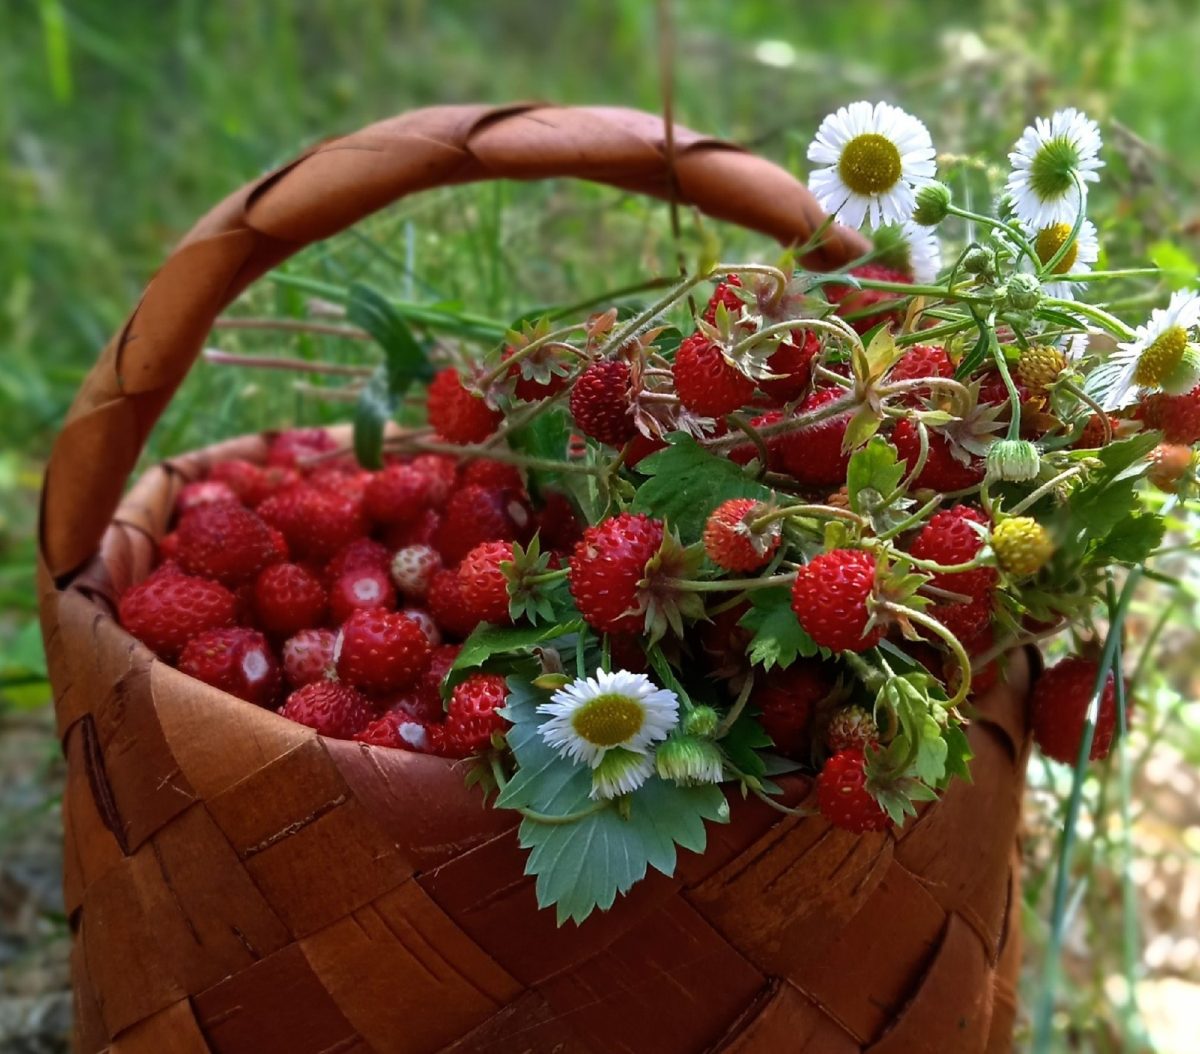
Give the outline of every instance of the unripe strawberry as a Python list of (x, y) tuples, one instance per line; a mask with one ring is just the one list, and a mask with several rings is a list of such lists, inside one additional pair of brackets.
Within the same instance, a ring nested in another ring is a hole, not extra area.
[(327, 679), (333, 672), (333, 652), (336, 634), (330, 629), (302, 629), (283, 644), (282, 659), (284, 674), (289, 684), (294, 688), (316, 681)]
[(1053, 553), (1054, 547), (1047, 530), (1033, 518), (1025, 516), (1014, 516), (1000, 521), (992, 530), (992, 544), (1000, 569), (1016, 577), (1026, 577), (1036, 574), (1048, 561)]
[(399, 591), (407, 597), (414, 599), (421, 599), (426, 595), (433, 575), (443, 567), (443, 561), (436, 549), (428, 545), (412, 545), (397, 550), (390, 563), (390, 571), (392, 579)]
[(1066, 367), (1066, 357), (1061, 350), (1050, 345), (1035, 344), (1028, 346), (1021, 351), (1016, 368), (1017, 377), (1034, 395), (1043, 395), (1059, 376)]

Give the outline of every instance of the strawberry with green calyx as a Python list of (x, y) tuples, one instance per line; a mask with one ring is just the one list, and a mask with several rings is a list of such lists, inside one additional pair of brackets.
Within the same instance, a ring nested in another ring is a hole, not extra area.
[(542, 553), (539, 535), (535, 534), (527, 546), (516, 543), (511, 544), (511, 556), (499, 565), (507, 584), (509, 617), (514, 621), (527, 621), (533, 624), (554, 621), (566, 599), (561, 594), (561, 585), (568, 574), (568, 570), (550, 566), (558, 561), (554, 553)]
[(507, 365), (504, 375), (516, 398), (528, 402), (536, 402), (556, 394), (567, 386), (569, 371), (569, 360), (563, 357), (564, 347), (560, 341), (579, 329), (577, 325), (553, 332), (549, 318), (543, 317), (534, 322), (523, 321), (519, 330), (511, 330), (505, 335), (506, 346), (501, 358)]
[(712, 512), (706, 524), (703, 539), (705, 550), (711, 560), (725, 571), (748, 572), (758, 570), (768, 564), (779, 547), (782, 535), (782, 525), (780, 519), (771, 519), (772, 507), (751, 499), (732, 499), (725, 502)]

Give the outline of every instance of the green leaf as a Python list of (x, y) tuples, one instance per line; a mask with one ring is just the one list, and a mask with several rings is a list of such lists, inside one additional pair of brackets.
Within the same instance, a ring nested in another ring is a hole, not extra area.
[(870, 515), (878, 509), (882, 500), (896, 490), (904, 476), (906, 466), (898, 461), (897, 450), (883, 436), (876, 436), (864, 447), (853, 454), (850, 459), (847, 474), (847, 490), (851, 509), (861, 515)]
[(743, 712), (720, 741), (720, 745), (732, 763), (744, 774), (758, 781), (766, 772), (766, 765), (760, 751), (774, 748), (774, 742), (766, 732), (757, 718)]
[(765, 500), (772, 496), (772, 491), (745, 474), (740, 466), (730, 460), (710, 454), (688, 435), (677, 433), (666, 438), (669, 446), (640, 462), (636, 472), (651, 477), (639, 487), (632, 508), (664, 520), (676, 530), (685, 545), (698, 541), (702, 536), (707, 517), (718, 505), (731, 498), (753, 498)]
[(1090, 560), (1100, 563), (1121, 563), (1136, 565), (1143, 563), (1152, 551), (1161, 544), (1165, 531), (1165, 521), (1158, 515), (1148, 512), (1138, 512), (1119, 521), (1101, 542), (1089, 554)]
[(416, 340), (404, 319), (390, 301), (377, 291), (362, 283), (355, 283), (350, 287), (347, 303), (347, 317), (349, 321), (370, 333), (385, 353), (387, 388), (394, 395), (399, 395), (412, 380), (426, 380), (433, 376), (433, 369), (421, 344)]
[(582, 618), (548, 625), (528, 627), (498, 627), (485, 624), (474, 630), (464, 643), (451, 668), (451, 674), (459, 671), (477, 668), (496, 655), (528, 655), (537, 646), (581, 631), (584, 625)]
[(738, 624), (755, 632), (747, 652), (752, 664), (761, 665), (767, 670), (775, 666), (782, 668), (789, 666), (799, 657), (809, 657), (818, 654), (817, 645), (799, 623), (791, 607), (790, 591), (783, 587), (757, 590), (750, 594), (751, 609), (742, 616)]
[(398, 403), (397, 397), (390, 391), (385, 368), (381, 367), (371, 377), (360, 393), (355, 410), (353, 425), (353, 445), (356, 458), (363, 467), (370, 469), (382, 468), (382, 445), (386, 424), (392, 418)]

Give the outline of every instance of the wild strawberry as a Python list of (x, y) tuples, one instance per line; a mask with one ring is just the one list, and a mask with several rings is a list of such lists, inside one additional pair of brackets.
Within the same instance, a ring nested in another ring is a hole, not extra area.
[(548, 491), (543, 494), (542, 508), (538, 516), (538, 534), (545, 550), (560, 554), (569, 554), (582, 536), (584, 526), (569, 499), (558, 491)]
[(415, 545), (433, 545), (441, 527), (443, 517), (442, 513), (432, 508), (424, 509), (420, 517), (411, 524), (395, 525), (383, 529), (382, 536), (385, 545), (392, 551)]
[[(1034, 739), (1044, 754), (1063, 763), (1075, 765), (1081, 745), (1085, 720), (1099, 673), (1099, 664), (1089, 658), (1074, 657), (1063, 660), (1043, 673), (1035, 684), (1032, 696), (1032, 719)], [(1114, 678), (1110, 670), (1105, 681), (1089, 757), (1093, 760), (1102, 759), (1109, 753), (1116, 725), (1116, 702)]]
[(366, 569), (388, 570), (390, 565), (389, 551), (385, 546), (370, 538), (362, 537), (352, 541), (338, 550), (325, 566), (323, 571), (326, 582), (332, 583), (348, 571)]
[(807, 759), (810, 748), (810, 733), (817, 706), (828, 696), (834, 685), (827, 666), (819, 661), (802, 659), (786, 669), (772, 670), (761, 687), (755, 688), (749, 703), (761, 711), (760, 722), (780, 753), (790, 757)]
[(886, 830), (890, 823), (888, 817), (868, 789), (865, 768), (865, 755), (860, 749), (849, 749), (835, 754), (826, 761), (817, 780), (818, 804), (822, 816), (834, 826), (855, 833)]
[(385, 525), (410, 523), (419, 518), (429, 502), (430, 481), (427, 475), (409, 465), (393, 464), (374, 474), (366, 485), (363, 501), (364, 510), (369, 518), (376, 523)]
[(370, 723), (354, 737), (358, 741), (372, 745), (425, 753), (431, 752), (431, 739), (429, 722), (417, 720), (405, 714), (388, 712)]
[(987, 596), (974, 598), (968, 603), (955, 602), (941, 603), (930, 606), (926, 613), (939, 622), (955, 637), (965, 645), (979, 637), (990, 625), (992, 614), (992, 605)]
[(1033, 518), (1025, 516), (1016, 516), (1001, 520), (992, 530), (992, 545), (1000, 568), (1009, 574), (1018, 577), (1026, 577), (1037, 573), (1048, 561), (1053, 553), (1054, 545), (1046, 529)]
[(207, 630), (231, 626), (235, 622), (236, 600), (230, 590), (215, 582), (160, 567), (155, 574), (124, 592), (118, 606), (119, 619), (122, 626), (162, 658), (172, 662), (190, 639)]
[[(509, 379), (515, 382), (513, 392), (517, 399), (528, 402), (537, 402), (558, 393), (566, 386), (567, 376), (555, 369), (556, 364), (549, 349), (544, 348), (532, 353), (532, 356), (510, 366), (508, 373)], [(510, 346), (505, 348), (501, 358), (508, 360), (516, 350)], [(538, 360), (535, 364), (531, 359)]]
[[(835, 486), (845, 481), (850, 455), (841, 448), (850, 418), (848, 411), (786, 433), (777, 442), (785, 471), (799, 483), (814, 487)], [(826, 388), (813, 391), (796, 410), (801, 415), (818, 410), (843, 397), (845, 393), (839, 388)]]
[(160, 538), (158, 544), (158, 555), (160, 560), (173, 562), (177, 567), (179, 554), (179, 539), (177, 531), (172, 531)]
[(433, 575), (443, 567), (443, 561), (438, 551), (428, 545), (411, 545), (397, 550), (390, 562), (390, 573), (393, 581), (400, 592), (406, 597), (414, 599), (422, 599), (427, 592)]
[(215, 504), (200, 504), (185, 514), (178, 527), (179, 562), (187, 573), (215, 579), (228, 586), (235, 586), (253, 577), (260, 570), (276, 558), (276, 543), (266, 524), (252, 511), (231, 501)]
[(793, 584), (791, 606), (801, 625), (817, 644), (835, 651), (865, 651), (875, 646), (883, 636), (883, 625), (877, 625), (867, 630), (870, 614), (868, 603), (875, 586), (876, 562), (872, 554), (859, 550), (836, 549), (817, 556), (799, 570)]
[(764, 507), (755, 499), (731, 499), (718, 506), (708, 518), (703, 537), (704, 547), (710, 559), (724, 570), (742, 572), (755, 571), (766, 565), (778, 550), (781, 538), (780, 521), (775, 521), (756, 530), (753, 526), (754, 518), (764, 514)]
[(216, 503), (240, 503), (240, 498), (227, 484), (214, 480), (200, 480), (185, 484), (178, 493), (175, 504), (176, 513), (181, 515), (192, 509), (205, 504)]
[(1016, 377), (1035, 395), (1044, 395), (1048, 389), (1066, 368), (1067, 362), (1064, 352), (1055, 346), (1032, 344), (1021, 350), (1015, 371)]
[[(896, 328), (903, 324), (902, 294), (896, 292), (870, 289), (857, 289), (847, 285), (831, 284), (824, 287), (830, 302), (837, 306), (837, 314), (849, 321), (851, 326), (861, 335), (883, 322)], [(912, 284), (912, 277), (905, 273), (879, 264), (866, 264), (852, 269), (849, 273), (855, 277), (883, 282)]]
[(334, 622), (342, 623), (356, 611), (363, 609), (375, 609), (392, 610), (396, 604), (396, 593), (388, 573), (375, 567), (364, 567), (347, 571), (331, 583), (329, 595), (330, 612)]
[(435, 542), (447, 565), (455, 565), (473, 548), (483, 542), (497, 540), (517, 540), (527, 535), (533, 524), (532, 512), (524, 499), (518, 495), (491, 488), (469, 485), (455, 492), (447, 503)]
[(719, 305), (724, 305), (731, 317), (739, 318), (743, 312), (746, 303), (736, 291), (742, 284), (740, 278), (737, 274), (730, 274), (722, 281), (718, 283), (702, 314), (703, 319), (711, 325), (716, 323), (716, 312)]
[[(783, 434), (764, 437), (764, 444), (767, 450), (768, 468), (774, 471), (783, 471), (784, 449), (788, 439), (788, 434)], [(750, 443), (738, 446), (729, 451), (728, 456), (731, 461), (741, 465), (746, 465), (753, 459), (760, 456), (757, 447)], [(784, 412), (773, 410), (751, 419), (750, 426), (757, 431), (776, 425), (784, 420)]]
[(349, 499), (361, 507), (364, 503), (366, 491), (375, 474), (352, 465), (330, 463), (321, 466), (309, 475), (308, 483), (313, 488)]
[[(951, 379), (954, 375), (954, 367), (943, 347), (934, 345), (912, 345), (893, 367), (888, 379), (892, 383), (904, 382), (933, 377)], [(936, 390), (929, 386), (921, 386), (912, 389), (905, 401), (915, 406), (922, 398), (930, 398)]]
[(266, 499), (258, 508), (258, 514), (268, 523), (282, 532), (293, 555), (302, 559), (327, 560), (342, 548), (366, 533), (366, 523), (360, 502), (345, 496), (305, 485), (300, 485)]
[(515, 465), (489, 459), (478, 459), (469, 462), (463, 466), (459, 474), (460, 485), (476, 485), (503, 490), (525, 491), (524, 485), (520, 472)]
[(474, 630), (479, 622), (470, 615), (462, 596), (461, 583), (455, 570), (445, 569), (436, 572), (431, 578), (425, 599), (426, 606), (443, 631), (453, 636), (466, 637)]
[(268, 567), (260, 572), (254, 583), (253, 608), (259, 625), (268, 632), (280, 636), (289, 636), (303, 629), (318, 625), (324, 618), (327, 600), (325, 590), (318, 578), (305, 568), (293, 563), (279, 563)]
[(495, 674), (477, 673), (460, 682), (452, 692), (445, 723), (441, 729), (439, 752), (449, 757), (464, 758), (483, 751), (489, 746), (493, 733), (502, 732), (507, 723), (496, 711), (505, 705), (507, 688), (504, 678)]
[(779, 375), (772, 379), (760, 380), (757, 386), (778, 403), (786, 403), (798, 399), (807, 392), (810, 384), (812, 362), (821, 349), (820, 340), (813, 331), (802, 332), (794, 331), (792, 340), (781, 343), (767, 360), (767, 368), (772, 374)]
[(1184, 446), (1190, 446), (1200, 441), (1200, 384), (1184, 395), (1170, 395), (1159, 392), (1153, 393), (1140, 402), (1134, 415), (1136, 419), (1142, 421), (1150, 429), (1161, 431), (1166, 442)]
[[(916, 558), (946, 565), (953, 565), (970, 562), (984, 545), (985, 537), (972, 527), (972, 523), (984, 525), (989, 522), (987, 516), (973, 507), (960, 504), (936, 513), (929, 520), (909, 547), (909, 552)], [(931, 586), (977, 598), (985, 596), (996, 584), (997, 574), (994, 568), (982, 567), (971, 571), (934, 574), (930, 582)]]
[(617, 359), (592, 363), (575, 381), (569, 399), (570, 411), (580, 430), (597, 441), (620, 448), (635, 435), (631, 389), (631, 376), (628, 364)]
[[(1072, 446), (1076, 449), (1097, 449), (1103, 447), (1108, 440), (1117, 433), (1118, 419), (1108, 416), (1108, 423), (1109, 427), (1106, 435), (1104, 424), (1104, 418), (1100, 415), (1094, 414), (1088, 417), (1078, 438)], [(1198, 415), (1198, 426), (1200, 426), (1200, 415)], [(1143, 405), (1149, 402), (1149, 398)]]
[(304, 460), (337, 450), (337, 441), (322, 428), (297, 428), (282, 431), (272, 439), (269, 445), (266, 460), (268, 465), (287, 468), (297, 468)]
[(508, 626), (512, 621), (509, 611), (509, 597), (508, 580), (500, 564), (514, 560), (512, 542), (494, 541), (481, 543), (464, 557), (457, 570), (462, 598), (469, 616), (477, 621)]
[(1195, 462), (1195, 454), (1190, 447), (1175, 444), (1161, 443), (1148, 456), (1149, 466), (1146, 478), (1157, 488), (1167, 493), (1175, 493), (1178, 489), (1180, 481), (1188, 475)]
[(356, 611), (344, 622), (335, 647), (335, 664), (339, 676), (356, 687), (368, 692), (394, 692), (408, 687), (417, 682), (428, 666), (431, 652), (429, 641), (418, 623), (402, 614), (369, 608)]
[[(981, 379), (978, 397), (978, 402), (983, 405), (1003, 405), (1009, 403), (1011, 399), (1007, 386), (1001, 373), (995, 369), (990, 369)], [(1012, 380), (1017, 391), (1018, 401), (1023, 404), (1030, 401), (1033, 394), (1020, 378), (1013, 376)], [(1007, 419), (1007, 414), (1002, 414), (1000, 419)]]
[(190, 640), (181, 653), (178, 668), (187, 674), (248, 702), (265, 707), (275, 707), (281, 683), (279, 663), (263, 635), (255, 630), (238, 627), (207, 630)]
[(851, 705), (840, 708), (834, 713), (829, 721), (826, 732), (826, 740), (830, 751), (835, 754), (844, 751), (854, 749), (864, 752), (878, 743), (879, 731), (875, 721), (869, 712), (861, 706)]
[(481, 442), (494, 432), (502, 420), (502, 415), (488, 406), (481, 397), (470, 392), (464, 387), (457, 369), (449, 367), (438, 372), (429, 386), (427, 396), (427, 411), (429, 423), (446, 441), (457, 444), (469, 444)]
[[(972, 488), (982, 481), (985, 474), (985, 464), (981, 458), (969, 454), (966, 465), (953, 453), (948, 441), (940, 432), (930, 429), (928, 433), (928, 455), (925, 463), (915, 482), (915, 486), (945, 493)], [(904, 418), (898, 422), (892, 434), (892, 441), (898, 452), (899, 459), (910, 466), (918, 460), (920, 451), (920, 432), (910, 419)]]
[(402, 718), (429, 723), (439, 723), (445, 718), (445, 708), (438, 689), (429, 690), (423, 677), (421, 682), (417, 686), (386, 700), (386, 713)]
[[(209, 480), (220, 482), (229, 487), (244, 504), (254, 507), (276, 489), (277, 484), (273, 482), (268, 470), (243, 459), (231, 459), (214, 463), (209, 471)], [(289, 483), (297, 480), (288, 469)], [(278, 471), (276, 475), (281, 477), (283, 473)]]
[(636, 632), (643, 628), (645, 601), (639, 594), (638, 584), (645, 576), (646, 563), (660, 550), (664, 536), (663, 523), (642, 514), (621, 513), (586, 529), (571, 558), (568, 579), (570, 591), (582, 616), (594, 628), (602, 632)]
[(440, 695), (443, 684), (462, 648), (460, 644), (443, 644), (433, 648), (429, 665), (421, 679), (420, 690), (425, 695), (431, 692), (439, 699), (438, 707), (441, 711)]
[(685, 407), (702, 416), (719, 418), (740, 408), (753, 398), (754, 382), (726, 360), (719, 345), (699, 332), (683, 340), (679, 346), (672, 368), (676, 393)]
[(432, 648), (442, 645), (442, 637), (440, 628), (430, 613), (426, 609), (415, 607), (406, 607), (401, 609), (400, 613), (415, 622), (421, 628)]
[(373, 717), (372, 707), (368, 699), (350, 685), (331, 681), (315, 681), (293, 691), (280, 711), (283, 716), (314, 729), (321, 735), (338, 739), (351, 739), (369, 724)]
[(293, 688), (327, 678), (333, 673), (333, 652), (336, 634), (329, 629), (302, 629), (284, 643), (282, 650), (282, 661), (285, 678)]
[(446, 455), (436, 454), (424, 454), (416, 456), (410, 463), (412, 468), (426, 477), (428, 484), (427, 500), (433, 508), (441, 509), (456, 487), (458, 464), (456, 460)]

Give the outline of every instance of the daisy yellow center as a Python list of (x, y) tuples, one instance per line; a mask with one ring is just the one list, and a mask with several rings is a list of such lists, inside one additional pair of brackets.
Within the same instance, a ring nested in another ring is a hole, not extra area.
[(1037, 151), (1030, 166), (1030, 184), (1037, 197), (1043, 201), (1061, 198), (1075, 186), (1075, 173), (1080, 161), (1078, 149), (1070, 139), (1060, 136), (1045, 142)]
[[(1064, 222), (1041, 229), (1038, 233), (1035, 246), (1038, 257), (1044, 266), (1050, 262), (1071, 236), (1072, 226)], [(1078, 255), (1078, 240), (1076, 239), (1068, 248), (1053, 270), (1054, 274), (1066, 274), (1076, 262)]]
[(1142, 387), (1160, 387), (1182, 360), (1187, 347), (1187, 334), (1183, 327), (1176, 325), (1166, 330), (1151, 343), (1141, 354), (1134, 375), (1135, 382)]
[(887, 191), (899, 181), (902, 173), (901, 155), (895, 144), (885, 136), (877, 133), (863, 133), (850, 140), (843, 149), (838, 164), (838, 173), (845, 185), (857, 194), (870, 196)]
[(645, 718), (644, 708), (641, 704), (625, 695), (610, 693), (596, 696), (580, 707), (572, 717), (572, 727), (581, 738), (597, 747), (613, 747), (627, 741), (641, 729)]

